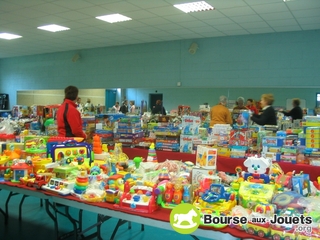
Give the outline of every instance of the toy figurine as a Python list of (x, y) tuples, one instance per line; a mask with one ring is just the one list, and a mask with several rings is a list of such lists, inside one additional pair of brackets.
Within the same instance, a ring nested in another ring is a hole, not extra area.
[(269, 183), (270, 179), (268, 175), (264, 173), (266, 172), (266, 171), (270, 166), (270, 161), (267, 159), (260, 157), (259, 159), (256, 155), (255, 157), (250, 157), (245, 160), (244, 163), (248, 170), (248, 172), (242, 172), (242, 175), (246, 181), (258, 183)]
[(180, 204), (182, 199), (182, 190), (183, 188), (181, 182), (178, 182), (174, 184), (173, 200), (175, 204)]
[(183, 188), (183, 196), (182, 196), (184, 203), (189, 203), (191, 202), (190, 189), (189, 191), (190, 187), (190, 183), (189, 185), (184, 185)]
[(164, 199), (166, 203), (171, 203), (173, 198), (173, 187), (172, 183), (168, 182), (166, 185), (165, 195), (164, 198), (166, 199)]

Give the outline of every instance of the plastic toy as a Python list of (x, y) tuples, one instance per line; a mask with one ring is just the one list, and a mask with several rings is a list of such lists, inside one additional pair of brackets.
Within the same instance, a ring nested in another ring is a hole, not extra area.
[(90, 166), (93, 161), (93, 152), (91, 151), (91, 147), (89, 144), (85, 143), (79, 143), (73, 140), (69, 140), (67, 141), (66, 141), (61, 144), (54, 145), (51, 147), (50, 156), (48, 157), (52, 157), (53, 161), (64, 161), (68, 163), (72, 162), (74, 158), (82, 157), (84, 158), (88, 158), (90, 159), (89, 164)]
[[(233, 217), (246, 217), (244, 218), (249, 219), (250, 215), (252, 212), (252, 211), (243, 207), (239, 205), (236, 205), (236, 206), (232, 208), (232, 210), (230, 214)], [(230, 224), (230, 227), (235, 228), (242, 231), (243, 230), (245, 230), (245, 226), (240, 223), (238, 224), (231, 223), (233, 224)]]
[(93, 152), (96, 154), (101, 154), (102, 152), (102, 144), (99, 136), (97, 135), (96, 134), (93, 138)]
[[(287, 240), (295, 240), (296, 238), (296, 233), (294, 224), (289, 224), (287, 223), (282, 225), (276, 224), (271, 224), (270, 227), (270, 235), (271, 239), (278, 240), (284, 239)], [(279, 216), (284, 216), (282, 217), (289, 216), (293, 216), (300, 217), (300, 214), (293, 208), (285, 208), (279, 212)]]
[(260, 157), (259, 159), (256, 155), (255, 157), (251, 157), (247, 158), (244, 162), (244, 166), (246, 166), (248, 170), (248, 172), (243, 172), (242, 175), (244, 179), (250, 182), (261, 183), (267, 183), (271, 182), (269, 177), (266, 173), (267, 168), (271, 167), (270, 166), (270, 161), (267, 159)]
[(158, 176), (159, 181), (170, 180), (170, 178), (168, 170), (166, 167), (163, 167), (159, 174), (159, 178)]
[(134, 185), (130, 187), (129, 182), (124, 183), (124, 191), (120, 198), (120, 199), (119, 203), (114, 205), (114, 206), (122, 209), (126, 209), (131, 211), (147, 213), (151, 213), (158, 209), (158, 206), (156, 202), (156, 196), (155, 191), (156, 185), (151, 186), (139, 185)]
[(298, 193), (291, 191), (285, 191), (287, 192), (280, 193), (274, 196), (271, 202), (271, 203), (275, 205), (277, 209), (277, 212), (281, 211), (281, 210), (289, 207), (294, 208), (298, 210), (302, 213), (303, 213), (304, 209), (305, 208), (298, 204), (299, 199), (303, 197), (303, 196)]
[(42, 186), (47, 184), (54, 175), (53, 173), (39, 173), (38, 175), (37, 173), (34, 181), (32, 185), (35, 188), (39, 190), (43, 187)]
[(104, 190), (98, 189), (88, 189), (81, 195), (81, 199), (88, 202), (102, 202), (104, 201), (106, 196), (106, 192)]
[(71, 194), (72, 191), (74, 186), (74, 181), (69, 181), (64, 179), (56, 178), (51, 178), (49, 182), (45, 185), (42, 186), (42, 189), (48, 191), (60, 194), (61, 195), (67, 195)]
[(87, 173), (83, 171), (81, 171), (78, 175), (75, 181), (74, 188), (73, 187), (73, 192), (76, 194), (83, 194), (86, 190), (88, 187), (89, 183), (89, 179)]
[(272, 198), (274, 194), (275, 186), (273, 185), (248, 182), (243, 182), (240, 184), (239, 195), (239, 205), (249, 209), (253, 209), (255, 208), (257, 204), (261, 203), (262, 204), (267, 204), (271, 203)]
[(234, 193), (230, 193), (226, 191), (223, 185), (219, 184), (211, 184), (209, 189), (204, 192), (201, 196), (202, 197), (197, 197), (194, 202), (194, 206), (195, 206), (200, 209), (211, 210), (219, 211), (221, 213), (228, 213), (236, 204), (236, 198)]
[(13, 171), (11, 182), (20, 182), (20, 178), (23, 177), (28, 177), (29, 173), (31, 173), (32, 169), (32, 166), (28, 164), (27, 164), (25, 160), (19, 160), (15, 162), (11, 167), (12, 173)]
[(147, 161), (150, 162), (157, 162), (157, 157), (155, 149), (155, 147), (154, 143), (151, 143), (151, 144), (148, 151)]
[(119, 190), (124, 190), (123, 187), (123, 175), (119, 174), (117, 174), (109, 177), (105, 186), (106, 192), (106, 202), (113, 203), (115, 203), (118, 198)]

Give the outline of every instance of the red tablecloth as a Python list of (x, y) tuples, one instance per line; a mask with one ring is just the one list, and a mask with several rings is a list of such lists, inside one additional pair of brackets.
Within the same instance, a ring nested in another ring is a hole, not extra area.
[[(119, 208), (115, 208), (113, 204), (104, 202), (97, 203), (85, 202), (86, 204), (95, 206), (103, 208), (107, 208), (111, 210), (119, 211), (148, 218), (166, 222), (170, 222), (170, 216), (171, 210), (169, 209), (160, 208), (154, 212), (150, 214), (130, 211)], [(12, 192), (15, 192), (14, 188), (17, 187), (26, 189), (32, 191), (40, 191), (46, 194), (47, 195), (51, 195), (58, 196), (62, 198), (65, 198), (72, 201), (83, 202), (83, 201), (78, 198), (71, 195), (65, 196), (57, 195), (50, 192), (45, 191), (41, 190), (36, 190), (33, 188), (22, 185), (16, 183), (6, 182), (0, 182), (0, 186), (2, 184), (8, 185), (12, 187)], [(239, 238), (243, 239), (244, 238), (252, 238), (252, 235), (247, 234), (245, 231), (241, 231), (237, 229), (229, 227), (223, 228), (224, 229), (215, 230), (211, 227), (202, 227), (200, 228), (207, 229), (209, 230), (207, 231), (219, 231), (224, 233), (228, 233), (233, 236)], [(262, 239), (255, 236), (253, 237), (256, 239)]]
[[(283, 162), (278, 162), (284, 172), (294, 171), (298, 173), (302, 171), (310, 175), (310, 180), (315, 181), (320, 174), (320, 167), (303, 164), (294, 164)], [(235, 168), (238, 166), (244, 167), (243, 163), (245, 159), (241, 158), (240, 159), (236, 158), (222, 157), (218, 156), (217, 163), (217, 170), (226, 172), (231, 173), (235, 173)], [(162, 162), (166, 160), (175, 160), (190, 161), (195, 163), (196, 159), (196, 155), (192, 154), (177, 152), (160, 151), (156, 151), (158, 162)], [(130, 159), (132, 159), (135, 157), (142, 157), (147, 158), (148, 153), (148, 149), (132, 148), (123, 148), (123, 152), (127, 154)]]

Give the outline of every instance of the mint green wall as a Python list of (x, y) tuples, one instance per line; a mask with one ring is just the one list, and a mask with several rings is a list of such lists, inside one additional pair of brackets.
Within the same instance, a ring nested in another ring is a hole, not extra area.
[[(93, 49), (80, 50), (81, 58), (75, 63), (71, 61), (74, 51), (10, 58), (0, 60), (0, 92), (9, 93), (11, 106), (16, 103), (16, 91), (30, 89), (60, 89), (72, 84), (82, 88), (139, 88), (150, 89), (163, 88), (167, 89), (165, 94), (166, 102), (170, 108), (181, 103), (198, 105), (204, 102), (215, 104), (220, 94), (228, 95), (228, 88), (230, 97), (235, 99), (238, 95), (259, 99), (262, 92), (274, 92), (276, 100), (275, 105), (284, 105), (287, 98), (299, 97), (307, 100), (307, 106), (312, 109), (315, 104), (315, 94), (320, 85), (318, 79), (320, 75), (320, 30), (310, 31), (224, 37), (153, 43)], [(188, 49), (192, 42), (197, 42), (199, 48), (195, 55), (189, 54)], [(135, 93), (134, 100), (139, 101), (140, 96)], [(127, 99), (133, 98), (128, 89)], [(178, 80), (182, 84), (181, 88), (176, 87)], [(195, 88), (203, 88), (200, 94)], [(190, 90), (185, 91), (184, 86)]]

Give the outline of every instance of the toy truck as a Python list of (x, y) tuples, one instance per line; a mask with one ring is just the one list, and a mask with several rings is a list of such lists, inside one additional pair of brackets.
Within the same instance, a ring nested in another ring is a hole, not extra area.
[(37, 174), (35, 179), (33, 183), (33, 187), (39, 190), (41, 189), (41, 187), (49, 182), (51, 178), (54, 174), (52, 173), (40, 173), (42, 174)]

